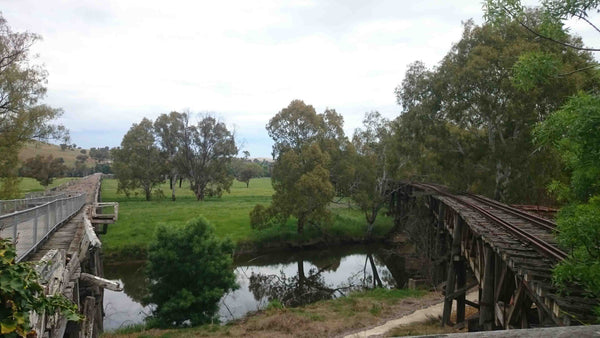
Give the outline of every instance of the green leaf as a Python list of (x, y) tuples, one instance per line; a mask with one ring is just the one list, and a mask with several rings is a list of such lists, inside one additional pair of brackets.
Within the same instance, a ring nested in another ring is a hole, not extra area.
[(17, 321), (13, 319), (7, 318), (0, 322), (0, 333), (3, 334), (8, 334), (17, 330)]

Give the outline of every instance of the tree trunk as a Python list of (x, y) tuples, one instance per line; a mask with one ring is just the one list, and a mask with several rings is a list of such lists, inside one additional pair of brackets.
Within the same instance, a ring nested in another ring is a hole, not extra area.
[(150, 201), (151, 199), (151, 191), (150, 189), (145, 187), (144, 189), (145, 195), (145, 197), (146, 201)]
[(250, 180), (246, 181), (246, 185), (248, 189), (249, 187), (249, 181)]
[(174, 175), (171, 177), (170, 184), (172, 192), (172, 201), (174, 201), (176, 200), (175, 189), (176, 191), (177, 179), (177, 175)]
[(180, 177), (179, 180), (179, 188), (183, 187), (182, 186), (183, 177)]
[(205, 191), (204, 187), (202, 187), (198, 186), (196, 190), (196, 197), (198, 201), (203, 201), (205, 196)]
[(302, 235), (304, 230), (304, 226), (306, 221), (306, 217), (305, 216), (301, 216), (298, 218), (297, 229), (297, 233), (300, 235)]

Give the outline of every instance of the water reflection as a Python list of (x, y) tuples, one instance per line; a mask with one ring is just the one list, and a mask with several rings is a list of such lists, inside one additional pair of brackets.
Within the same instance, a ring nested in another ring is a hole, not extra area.
[[(238, 258), (235, 263), (235, 272), (237, 281), (240, 288), (225, 295), (220, 301), (219, 312), (220, 318), (223, 322), (243, 317), (249, 312), (265, 308), (269, 301), (277, 299), (286, 306), (297, 306), (321, 300), (343, 296), (352, 290), (375, 287), (383, 287), (387, 288), (404, 287), (409, 276), (405, 270), (405, 258), (379, 248), (359, 246), (325, 250), (303, 251), (272, 254), (255, 257), (250, 256)], [(143, 262), (120, 264), (112, 264), (106, 263), (105, 268), (106, 278), (124, 282), (124, 293), (105, 292), (105, 330), (112, 330), (124, 324), (140, 323), (146, 315), (150, 313), (150, 308), (140, 304), (147, 291)]]

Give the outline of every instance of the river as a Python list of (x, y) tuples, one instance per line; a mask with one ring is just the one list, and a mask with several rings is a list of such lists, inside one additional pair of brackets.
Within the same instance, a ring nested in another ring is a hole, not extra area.
[[(224, 295), (219, 304), (219, 317), (222, 323), (242, 317), (250, 312), (265, 308), (271, 299), (278, 299), (287, 306), (296, 306), (324, 299), (329, 299), (342, 296), (354, 290), (378, 286), (388, 288), (405, 287), (407, 280), (414, 272), (406, 268), (406, 259), (385, 248), (376, 246), (351, 246), (333, 249), (275, 253), (238, 257), (234, 263), (235, 272), (239, 289)], [(147, 291), (144, 275), (145, 262), (114, 262), (106, 261), (105, 266), (105, 278), (123, 283), (124, 292), (105, 291), (104, 300), (105, 318), (103, 328), (107, 331), (134, 324), (142, 323), (145, 317), (151, 313), (152, 305), (142, 306), (142, 301)]]

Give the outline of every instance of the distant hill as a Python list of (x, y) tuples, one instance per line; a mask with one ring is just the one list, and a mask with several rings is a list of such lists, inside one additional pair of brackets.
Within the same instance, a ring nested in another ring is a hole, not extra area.
[[(26, 144), (19, 153), (19, 160), (22, 162), (29, 158), (35, 157), (37, 155), (46, 156), (51, 155), (55, 158), (63, 157), (66, 167), (74, 167), (77, 155), (82, 155), (81, 149), (66, 149), (63, 151), (60, 146), (43, 142), (33, 141)], [(95, 165), (95, 161), (90, 158), (89, 157), (85, 164), (89, 167)], [(84, 149), (87, 153), (83, 155), (89, 156), (89, 149)]]

